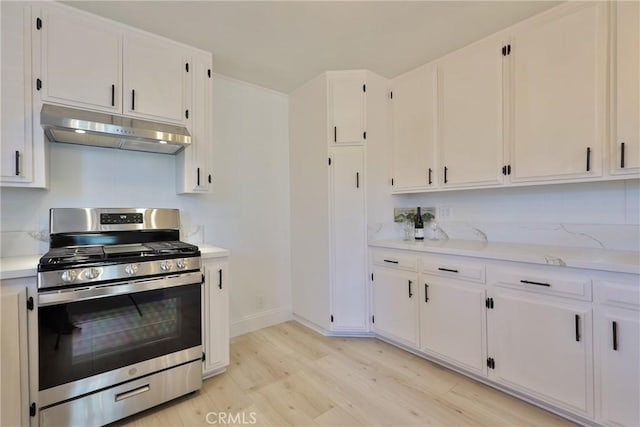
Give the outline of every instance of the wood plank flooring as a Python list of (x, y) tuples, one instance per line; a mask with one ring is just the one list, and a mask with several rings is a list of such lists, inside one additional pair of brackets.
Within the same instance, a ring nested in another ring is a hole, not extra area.
[(325, 337), (296, 322), (292, 321), (233, 338), (231, 342), (231, 362), (226, 373), (205, 381), (200, 391), (119, 422), (117, 426), (196, 426), (219, 425), (296, 426), (551, 426), (570, 426), (568, 421), (376, 339)]

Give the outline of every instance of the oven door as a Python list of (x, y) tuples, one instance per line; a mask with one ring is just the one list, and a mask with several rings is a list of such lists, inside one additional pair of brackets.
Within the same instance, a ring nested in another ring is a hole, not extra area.
[(41, 408), (71, 398), (103, 389), (148, 374), (194, 361), (202, 357), (201, 336), (201, 294), (202, 276), (199, 271), (186, 274), (85, 288), (41, 293), (39, 297), (38, 317), (39, 355), (39, 403)]

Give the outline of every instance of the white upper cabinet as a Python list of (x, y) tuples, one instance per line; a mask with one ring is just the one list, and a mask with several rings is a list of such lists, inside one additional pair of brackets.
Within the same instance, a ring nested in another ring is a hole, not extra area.
[(40, 52), (38, 74), (34, 76), (41, 101), (159, 121), (185, 125), (188, 114), (185, 98), (188, 48), (166, 39), (123, 26), (81, 11), (53, 3), (42, 5), (35, 23), (39, 44), (34, 45), (34, 51)]
[(395, 78), (392, 83), (393, 135), (393, 192), (424, 190), (431, 188), (437, 185), (435, 154), (435, 89), (436, 79), (435, 66), (428, 64)]
[(616, 84), (613, 93), (615, 98), (614, 107), (614, 121), (612, 125), (613, 133), (610, 154), (610, 166), (612, 174), (640, 174), (640, 3), (632, 1), (628, 2), (615, 2), (616, 12), (614, 16), (616, 20), (615, 47), (613, 51), (615, 70), (612, 74)]
[(39, 78), (41, 82), (41, 100), (108, 112), (121, 112), (122, 74), (122, 30), (93, 16), (73, 10), (54, 6), (43, 6), (42, 12), (36, 19), (36, 24), (41, 40), (41, 72)]
[(439, 122), (438, 129), (439, 167), (438, 174), (441, 185), (445, 187), (462, 187), (502, 184), (503, 177), (501, 173), (503, 154), (503, 85), (502, 76), (503, 58), (501, 52), (502, 41), (500, 37), (491, 37), (447, 56), (439, 63), (438, 82), (438, 110)]
[(212, 187), (213, 178), (212, 171), (212, 124), (213, 118), (212, 87), (213, 83), (212, 68), (212, 58), (210, 54), (206, 53), (193, 52), (188, 60), (189, 68), (186, 84), (186, 102), (189, 107), (189, 116), (185, 124), (192, 137), (191, 145), (187, 147), (177, 155), (178, 159), (176, 172), (178, 193), (197, 193), (208, 192)]
[(599, 177), (602, 173), (602, 149), (605, 138), (606, 100), (606, 3), (580, 3), (558, 8), (527, 23), (514, 32), (507, 58), (511, 72), (511, 182), (537, 181)]
[(327, 73), (328, 79), (328, 90), (329, 126), (330, 144), (341, 145), (362, 145), (365, 139), (365, 107), (366, 73), (359, 71), (344, 71), (335, 73), (331, 72)]
[(30, 25), (31, 15), (29, 5), (21, 2), (0, 2), (2, 23), (0, 27), (1, 31), (1, 83), (2, 93), (0, 139), (0, 183), (4, 186), (31, 186), (35, 184), (33, 171), (34, 167), (31, 110), (31, 66), (30, 45)]
[(168, 41), (146, 34), (129, 31), (125, 33), (124, 46), (123, 74), (124, 78), (124, 111), (126, 115), (139, 117), (144, 119), (159, 120), (180, 123), (184, 123), (188, 114), (185, 104), (184, 91), (187, 68), (185, 49)]

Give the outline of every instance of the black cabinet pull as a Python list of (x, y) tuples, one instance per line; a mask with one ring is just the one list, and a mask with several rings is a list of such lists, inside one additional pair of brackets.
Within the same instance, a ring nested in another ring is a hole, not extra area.
[(410, 280), (408, 280), (408, 294), (409, 298), (412, 298), (413, 295), (411, 285), (412, 285), (412, 281)]
[(334, 142), (337, 142), (337, 128), (338, 127), (334, 126)]
[(459, 273), (460, 272), (456, 269), (452, 269), (444, 268), (439, 267), (438, 270), (441, 271), (457, 273)]
[(575, 317), (575, 336), (576, 342), (580, 342), (580, 330), (579, 326), (580, 322), (580, 316), (576, 314)]
[(115, 86), (113, 83), (111, 86), (111, 106), (115, 106)]
[(618, 350), (618, 343), (617, 322), (613, 320), (612, 325), (613, 347), (613, 350), (616, 351)]
[(587, 147), (587, 154), (586, 167), (586, 171), (589, 172), (591, 167), (590, 163), (591, 159), (591, 148), (589, 147)]
[(550, 287), (552, 286), (548, 283), (538, 282), (526, 280), (520, 280), (520, 282), (524, 284), (528, 284), (540, 286)]
[(208, 176), (208, 183), (211, 184), (212, 182), (212, 177), (210, 173)]
[(219, 289), (222, 289), (223, 279), (222, 273), (222, 269), (219, 269), (219, 286), (218, 284)]
[(132, 107), (132, 111), (135, 111), (135, 90), (132, 90), (132, 105), (131, 103)]
[(359, 188), (359, 172), (357, 172), (356, 175), (356, 188)]
[(189, 110), (187, 110), (189, 109), (185, 110), (185, 118), (188, 119), (189, 117)]
[(446, 184), (448, 181), (447, 175), (448, 169), (445, 165), (444, 170), (444, 183)]
[(621, 168), (625, 168), (625, 144), (623, 141), (621, 144), (621, 161), (620, 166)]
[(15, 152), (15, 174), (16, 176), (20, 176), (20, 153), (17, 149)]
[(200, 186), (200, 168), (197, 168), (197, 186)]
[(429, 300), (428, 295), (428, 284), (425, 283), (425, 302), (426, 304)]
[(432, 170), (430, 167), (428, 170), (428, 184), (431, 185), (432, 183)]
[(398, 264), (399, 262), (395, 260), (384, 259), (383, 261), (387, 263), (389, 263)]

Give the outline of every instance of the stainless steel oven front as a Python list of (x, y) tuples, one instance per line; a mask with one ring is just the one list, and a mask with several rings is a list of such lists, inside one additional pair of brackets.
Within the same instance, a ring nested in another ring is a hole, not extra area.
[(202, 347), (201, 336), (201, 272), (197, 270), (178, 274), (119, 281), (92, 286), (88, 285), (40, 292), (38, 296), (39, 401), (41, 425), (103, 425), (200, 388)]

